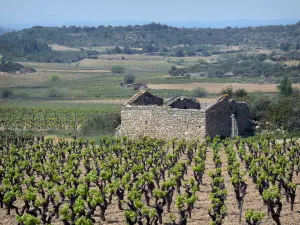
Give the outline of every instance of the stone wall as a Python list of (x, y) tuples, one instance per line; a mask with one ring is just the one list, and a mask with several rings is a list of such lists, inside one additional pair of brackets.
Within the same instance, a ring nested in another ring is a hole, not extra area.
[(237, 102), (234, 100), (231, 101), (233, 112), (236, 122), (238, 131), (237, 134), (241, 136), (242, 135), (250, 134), (253, 132), (253, 128), (252, 123), (250, 119), (250, 113), (249, 108), (247, 104), (243, 102)]
[(205, 114), (204, 110), (188, 109), (176, 109), (165, 107), (157, 107), (138, 106), (134, 107), (122, 107), (121, 112), (121, 135), (128, 136), (132, 138), (138, 138), (142, 136), (148, 136), (158, 138), (164, 138), (168, 139), (175, 138), (181, 138), (183, 137), (188, 139), (203, 138), (205, 137)]
[(221, 136), (222, 137), (231, 137), (232, 135), (232, 111), (230, 103), (228, 97), (223, 97), (225, 98), (219, 99), (213, 104), (209, 106), (208, 107), (205, 112), (206, 126), (206, 135), (212, 138), (217, 135)]
[(218, 102), (211, 105), (207, 108), (205, 112), (206, 124), (206, 135), (213, 137), (217, 135), (224, 137), (234, 137), (238, 135), (241, 136), (252, 133), (252, 124), (250, 119), (250, 115), (249, 108), (247, 104), (243, 102), (237, 102), (234, 100), (229, 100), (228, 96), (224, 96), (216, 101)]

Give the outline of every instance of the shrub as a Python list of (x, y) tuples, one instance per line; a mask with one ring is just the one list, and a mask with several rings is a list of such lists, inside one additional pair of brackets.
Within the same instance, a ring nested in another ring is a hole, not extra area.
[(124, 76), (124, 84), (131, 84), (135, 82), (135, 75), (133, 74), (128, 74)]
[(237, 97), (244, 97), (248, 95), (247, 91), (244, 89), (239, 89), (235, 91), (234, 95)]
[(100, 135), (111, 135), (115, 133), (115, 128), (121, 124), (121, 117), (119, 113), (109, 113), (111, 114), (106, 114), (94, 115), (91, 117), (83, 124), (82, 129), (82, 133), (85, 135), (95, 135), (93, 134)]
[(207, 93), (206, 89), (198, 87), (199, 88), (196, 88), (191, 90), (191, 95), (194, 97), (199, 97), (197, 98), (206, 97), (208, 93)]
[(3, 98), (7, 98), (11, 96), (13, 96), (13, 92), (11, 88), (6, 88), (2, 91), (1, 95)]
[(291, 96), (292, 92), (292, 84), (290, 80), (289, 80), (287, 76), (285, 76), (281, 82), (277, 87), (281, 95), (287, 97), (287, 96)]
[(111, 72), (116, 74), (120, 74), (124, 73), (125, 69), (125, 67), (123, 66), (113, 66)]
[(232, 86), (231, 86), (227, 87), (227, 88), (222, 90), (221, 93), (222, 95), (226, 94), (230, 97), (228, 98), (232, 98), (233, 94), (233, 90)]
[(57, 75), (52, 75), (49, 79), (50, 81), (55, 82), (60, 81), (60, 77)]
[(62, 97), (62, 94), (59, 89), (55, 88), (49, 88), (47, 92), (47, 96), (53, 98), (58, 97)]

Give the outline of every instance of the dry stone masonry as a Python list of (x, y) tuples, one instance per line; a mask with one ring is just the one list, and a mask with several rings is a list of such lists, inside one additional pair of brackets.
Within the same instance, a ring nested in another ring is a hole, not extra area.
[(163, 99), (157, 97), (146, 91), (141, 91), (135, 95), (128, 101), (124, 105), (121, 110), (121, 125), (119, 135), (135, 138), (146, 136), (169, 139), (174, 138), (185, 138), (190, 139), (212, 137), (218, 135), (222, 137), (233, 137), (239, 135), (244, 135), (252, 131), (252, 122), (251, 124), (249, 109), (246, 103), (241, 103), (234, 100), (230, 100), (228, 96), (224, 95), (217, 99), (216, 102), (207, 106), (201, 104), (196, 100), (184, 97), (176, 97), (169, 100), (163, 104)]

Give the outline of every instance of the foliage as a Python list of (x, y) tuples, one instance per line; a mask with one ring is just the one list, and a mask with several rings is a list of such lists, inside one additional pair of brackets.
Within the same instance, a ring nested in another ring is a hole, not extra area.
[(78, 61), (91, 56), (96, 52), (83, 49), (80, 51), (55, 51), (50, 48), (46, 43), (40, 42), (35, 39), (31, 37), (24, 39), (15, 36), (15, 33), (11, 33), (14, 37), (6, 38), (3, 36), (0, 37), (0, 54), (5, 55), (5, 57), (10, 58), (16, 60), (23, 60), (43, 62), (62, 62), (69, 63)]
[(278, 98), (274, 97), (272, 98), (263, 94), (259, 94), (261, 95), (251, 97), (241, 98), (247, 102), (249, 106), (252, 119), (259, 122), (261, 128), (264, 129), (266, 125), (270, 125), (269, 131), (274, 131), (278, 129), (282, 129), (289, 132), (296, 132), (300, 131), (300, 106), (294, 103), (299, 101), (300, 95), (298, 94), (283, 98)]
[(234, 92), (234, 96), (239, 97), (246, 97), (248, 94), (246, 90), (244, 89), (238, 89)]
[(230, 86), (226, 88), (221, 91), (221, 94), (224, 95), (225, 95), (225, 94), (229, 96), (229, 98), (232, 98), (234, 93), (233, 90), (232, 86)]
[(3, 98), (7, 98), (13, 96), (13, 92), (11, 88), (6, 88), (2, 90), (1, 95)]
[(100, 135), (111, 135), (115, 133), (115, 130), (118, 125), (120, 125), (121, 121), (120, 114), (118, 113), (114, 113), (116, 114), (104, 114), (91, 116), (82, 126), (82, 133), (85, 135), (89, 135), (93, 134)]
[(134, 74), (128, 74), (124, 76), (124, 84), (131, 84), (135, 82), (135, 78), (136, 78)]
[[(293, 139), (279, 142), (267, 136), (260, 136), (244, 139), (240, 138), (223, 140), (218, 136), (213, 139), (207, 138), (203, 141), (197, 140), (173, 139), (169, 141), (145, 137), (134, 139), (103, 136), (99, 138), (99, 143), (95, 144), (95, 141), (82, 139), (76, 140), (45, 138), (44, 136), (18, 135), (10, 131), (9, 133), (0, 133), (0, 162), (2, 166), (0, 170), (0, 207), (5, 210), (8, 215), (17, 214), (17, 220), (20, 224), (29, 225), (59, 223), (81, 225), (96, 224), (95, 215), (99, 216), (102, 221), (106, 221), (107, 210), (117, 200), (119, 209), (124, 211), (124, 219), (129, 224), (163, 224), (163, 217), (169, 216), (172, 224), (186, 224), (198, 210), (193, 205), (202, 203), (197, 197), (201, 189), (203, 173), (210, 168), (205, 168), (207, 149), (212, 148), (212, 158), (217, 168), (207, 174), (211, 177), (210, 185), (211, 189), (208, 213), (211, 219), (211, 224), (221, 225), (227, 214), (227, 207), (228, 185), (225, 181), (224, 174), (228, 172), (240, 208), (244, 197), (245, 170), (252, 179), (276, 223), (280, 225), (281, 197), (281, 192), (285, 192), (292, 205), (297, 189), (297, 185), (291, 181), (300, 173), (299, 159), (300, 155), (300, 144)], [(262, 220), (265, 214), (248, 210), (246, 214), (246, 223), (253, 225), (258, 225)], [(221, 151), (225, 151), (227, 155), (227, 170), (223, 171)], [(187, 178), (191, 165), (194, 173), (194, 178)], [(177, 213), (170, 209), (171, 204), (177, 208)]]
[(0, 63), (0, 72), (5, 72), (14, 73), (19, 70), (24, 68), (24, 66), (18, 63), (13, 63), (11, 60), (7, 61), (2, 60)]
[(175, 56), (178, 57), (184, 57), (185, 56), (184, 52), (180, 49), (178, 51), (177, 49)]
[(292, 95), (292, 84), (290, 80), (289, 80), (287, 76), (284, 76), (283, 80), (281, 82), (277, 87), (280, 92), (281, 95), (287, 97)]
[[(300, 65), (285, 66), (283, 63), (278, 62), (273, 58), (272, 54), (268, 55), (264, 54), (255, 54), (239, 53), (232, 55), (226, 56), (226, 55), (213, 63), (204, 63), (200, 62), (194, 65), (181, 68), (172, 67), (168, 74), (175, 76), (182, 76), (188, 73), (206, 73), (208, 77), (215, 78), (227, 77), (229, 73), (232, 76), (243, 76), (256, 77), (260, 76), (269, 77), (281, 77), (283, 73), (288, 76), (294, 76), (300, 72)], [(299, 53), (295, 52), (286, 53), (286, 58), (298, 58)]]
[(125, 67), (123, 66), (113, 66), (111, 70), (112, 73), (116, 74), (120, 74), (124, 73), (125, 69)]
[(40, 220), (34, 216), (26, 213), (21, 216), (18, 216), (17, 219), (22, 225), (37, 225), (41, 224)]
[(192, 89), (191, 91), (191, 95), (194, 97), (203, 98), (201, 97), (206, 97), (208, 94), (206, 89), (198, 87), (199, 88)]
[[(206, 50), (199, 45), (236, 45), (261, 46), (267, 48), (279, 48), (281, 43), (289, 43), (293, 48), (299, 40), (299, 37), (295, 33), (299, 25), (277, 26), (270, 26), (252, 27), (228, 29), (196, 28), (181, 28), (173, 27), (157, 23), (152, 23), (141, 26), (111, 27), (113, 26), (83, 27), (70, 26), (56, 27), (46, 27), (38, 26), (20, 31), (7, 33), (1, 36), (1, 40), (15, 40), (18, 36), (23, 40), (38, 40), (43, 43), (54, 43), (69, 46), (86, 46), (87, 43), (92, 46), (125, 46), (139, 48), (144, 48), (145, 52), (152, 52), (167, 46), (171, 47), (181, 45), (187, 45), (194, 46), (195, 50), (200, 51)], [(138, 37), (138, 42), (134, 37)]]
[(251, 209), (249, 211), (249, 208), (246, 212), (245, 217), (246, 217), (246, 221), (248, 225), (259, 225), (261, 223), (265, 216), (265, 213), (261, 212), (257, 212)]
[[(120, 106), (112, 104), (86, 104), (80, 105), (69, 102), (62, 103), (50, 103), (46, 101), (17, 101), (14, 103), (8, 104), (1, 104), (0, 108), (1, 124), (4, 130), (27, 130), (31, 131), (76, 130), (80, 130), (85, 123), (93, 116), (104, 114), (116, 115), (120, 111)], [(107, 120), (106, 124), (110, 123)]]
[(60, 77), (57, 75), (53, 75), (48, 79), (52, 82), (55, 82), (60, 81)]

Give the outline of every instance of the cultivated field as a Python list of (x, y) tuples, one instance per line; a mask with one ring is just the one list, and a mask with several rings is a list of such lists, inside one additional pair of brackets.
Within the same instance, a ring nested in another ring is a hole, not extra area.
[(166, 62), (162, 60), (118, 60), (98, 59), (85, 59), (79, 62), (79, 67), (86, 68), (102, 69), (107, 70), (111, 69), (114, 66), (123, 66), (127, 69), (139, 70), (144, 71), (153, 72), (157, 71), (162, 72), (167, 72), (171, 65)]
[(160, 56), (152, 56), (144, 54), (134, 54), (130, 55), (126, 54), (117, 54), (109, 55), (105, 54), (107, 55), (97, 55), (98, 59), (116, 60), (130, 60), (145, 61), (149, 60), (150, 61), (164, 61), (165, 59), (164, 57)]
[[(277, 85), (275, 84), (254, 84), (234, 83), (191, 83), (187, 84), (150, 84), (148, 85), (150, 89), (176, 89), (191, 90), (198, 87), (203, 88), (204, 88), (210, 93), (219, 93), (224, 89), (231, 87), (235, 90), (242, 88), (246, 90), (248, 92), (262, 92), (269, 93), (278, 92)], [(300, 84), (293, 84), (293, 87), (298, 88), (300, 88)]]
[(50, 44), (52, 45), (48, 45), (53, 49), (51, 50), (60, 51), (80, 51), (80, 49), (69, 47), (61, 45), (54, 44)]
[[(73, 141), (69, 140), (54, 142), (49, 139), (44, 141), (30, 138), (24, 139), (20, 138), (18, 145), (26, 143), (27, 149), (13, 150), (15, 139), (11, 138), (1, 144), (5, 147), (0, 157), (2, 168), (8, 171), (0, 179), (5, 179), (4, 203), (0, 211), (1, 224), (16, 225), (16, 207), (20, 215), (25, 215), (30, 212), (45, 223), (58, 225), (83, 221), (87, 224), (135, 224), (136, 219), (145, 224), (147, 220), (152, 222), (146, 224), (160, 224), (179, 224), (206, 225), (218, 218), (218, 224), (231, 225), (246, 224), (246, 213), (249, 209), (265, 215), (260, 219), (262, 225), (275, 225), (274, 218), (279, 218), (282, 225), (298, 225), (300, 220), (300, 192), (298, 187), (300, 183), (299, 170), (299, 144), (289, 142), (280, 144), (264, 138), (256, 139), (226, 141), (222, 143), (219, 139), (209, 142), (176, 140), (169, 142), (147, 138), (140, 140), (123, 140), (105, 137), (101, 138), (99, 146), (85, 140)], [(240, 224), (238, 202), (235, 191), (240, 190), (236, 184), (247, 186), (245, 195), (241, 196), (243, 209)], [(270, 201), (282, 204), (282, 210), (275, 212), (277, 205), (269, 208), (271, 212), (267, 212)], [(21, 166), (28, 162), (26, 169)], [(289, 162), (288, 157), (296, 160)], [(289, 183), (292, 190), (285, 186)], [(283, 168), (277, 171), (273, 167)], [(10, 183), (17, 175), (18, 179)], [(23, 159), (15, 162), (15, 158)], [(290, 146), (294, 151), (288, 150)], [(290, 205), (293, 198), (294, 204)], [(289, 196), (287, 201), (285, 194)], [(9, 209), (10, 215), (6, 215)], [(255, 217), (250, 216), (250, 220)]]
[(300, 61), (298, 60), (299, 61), (295, 60), (291, 60), (287, 61), (283, 61), (282, 63), (289, 66), (299, 66), (300, 65)]
[[(0, 71), (0, 88), (22, 86), (32, 86), (36, 85), (50, 81), (52, 76), (55, 75), (59, 76), (59, 79), (63, 81), (73, 81), (77, 79), (81, 79), (89, 77), (91, 77), (91, 75), (82, 71), (77, 72), (77, 70), (73, 72), (71, 72), (67, 70), (57, 71), (58, 70), (53, 71), (49, 70), (51, 71), (38, 71), (34, 73), (22, 74), (18, 74), (1, 73)], [(103, 71), (99, 72), (95, 71), (90, 71), (90, 73), (101, 73), (105, 71)]]

